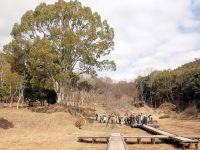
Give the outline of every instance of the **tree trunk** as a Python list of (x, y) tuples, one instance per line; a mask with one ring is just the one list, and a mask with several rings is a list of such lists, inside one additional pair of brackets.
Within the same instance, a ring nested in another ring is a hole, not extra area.
[(64, 93), (60, 92), (56, 92), (57, 94), (57, 103), (61, 103), (63, 101), (62, 98), (62, 94)]
[(24, 98), (24, 88), (22, 84), (19, 90), (19, 93), (17, 105), (17, 109), (19, 108), (20, 102), (21, 104), (21, 108), (23, 106)]
[(0, 72), (0, 86), (2, 89), (3, 85), (3, 72)]
[(59, 90), (61, 91), (57, 92), (57, 103), (59, 103), (59, 104), (63, 102), (64, 102), (64, 91), (63, 90)]
[(17, 110), (19, 108), (20, 100), (21, 102), (21, 97), (19, 95), (17, 103)]
[(170, 92), (171, 101), (173, 104), (174, 98), (172, 89), (171, 87)]
[(73, 105), (71, 106), (75, 106), (75, 96), (73, 92), (72, 95), (72, 103)]
[(9, 107), (12, 107), (13, 99), (12, 91), (12, 87), (10, 83), (10, 94), (11, 100), (10, 98), (10, 103)]
[(152, 107), (153, 105), (153, 100), (152, 95), (152, 91), (150, 91), (150, 99), (151, 103), (150, 101), (151, 105)]
[(143, 88), (141, 84), (140, 86), (141, 94), (141, 98), (143, 102), (144, 99)]
[(54, 80), (54, 84), (53, 82), (54, 86), (54, 89), (57, 95), (57, 103), (59, 103), (59, 104), (63, 102), (64, 102), (65, 92), (64, 84), (63, 83), (59, 83)]
[(170, 94), (168, 93), (166, 94), (168, 101), (169, 103), (170, 101)]
[(14, 98), (12, 94), (9, 107), (11, 108), (13, 103), (13, 98)]

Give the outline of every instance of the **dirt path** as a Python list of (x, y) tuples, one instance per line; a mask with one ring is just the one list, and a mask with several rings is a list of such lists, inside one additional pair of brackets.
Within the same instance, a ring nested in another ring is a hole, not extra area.
[[(77, 142), (77, 136), (93, 136), (102, 136), (100, 135), (107, 136), (114, 132), (118, 132), (122, 134), (133, 135), (149, 135), (145, 131), (138, 129), (133, 129), (129, 127), (120, 125), (116, 126), (108, 127), (104, 124), (100, 124), (94, 121), (86, 124), (81, 130), (77, 129), (74, 125), (74, 121), (72, 117), (68, 114), (63, 112), (54, 113), (50, 114), (42, 113), (38, 113), (32, 112), (28, 110), (20, 110), (4, 108), (0, 108), (0, 118), (4, 118), (4, 122), (0, 120), (0, 140), (1, 138), (0, 147), (1, 150), (65, 150), (106, 150), (106, 144), (93, 144), (81, 143)], [(169, 131), (180, 133), (200, 134), (200, 122), (194, 121), (184, 121), (168, 119), (169, 120), (159, 120), (161, 127)], [(145, 144), (141, 145), (135, 144), (137, 145), (128, 145), (129, 150), (149, 149), (156, 150), (154, 149), (163, 150), (173, 150), (178, 149), (172, 145), (164, 144), (153, 145)], [(7, 124), (9, 129), (4, 128)]]

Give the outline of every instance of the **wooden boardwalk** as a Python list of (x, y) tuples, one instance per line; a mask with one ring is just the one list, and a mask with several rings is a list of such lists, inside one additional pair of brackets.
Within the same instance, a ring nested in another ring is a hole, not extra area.
[[(167, 132), (160, 129), (155, 128), (151, 126), (145, 125), (139, 125), (135, 126), (138, 127), (149, 132), (153, 134), (154, 135), (126, 135), (122, 136), (120, 133), (112, 133), (111, 136), (98, 136), (78, 137), (78, 141), (82, 142), (99, 143), (103, 143), (107, 144), (107, 150), (127, 150), (126, 142), (128, 144), (138, 143), (139, 144), (144, 143), (148, 143), (155, 144), (163, 142), (168, 142), (176, 144), (181, 145), (183, 150), (185, 150), (186, 146), (191, 147), (189, 146), (194, 145), (196, 149), (198, 149), (199, 139), (200, 139), (200, 135), (186, 135), (178, 136), (178, 135)], [(138, 139), (136, 141), (136, 143), (134, 139)]]
[(108, 146), (107, 145), (107, 150), (127, 150), (126, 143), (125, 144), (123, 137), (119, 134), (121, 133), (112, 133), (109, 139)]
[(196, 149), (198, 149), (198, 147), (199, 141), (195, 139), (191, 139), (186, 137), (179, 136), (175, 134), (169, 133), (165, 131), (158, 129), (152, 127), (147, 125), (140, 125), (139, 127), (147, 131), (158, 135), (162, 135), (169, 136), (169, 140), (170, 139), (175, 142), (180, 144), (181, 145), (183, 150), (185, 150), (185, 146), (188, 145), (194, 144)]
[[(136, 136), (130, 135), (131, 136), (125, 135), (127, 136), (122, 136), (124, 137), (124, 141), (127, 143), (132, 143), (133, 142), (132, 139), (137, 139), (137, 143), (139, 144), (144, 143), (143, 140), (144, 139), (150, 139), (150, 141), (148, 143), (150, 142), (152, 144), (156, 144), (157, 139), (158, 140), (162, 140), (162, 141), (159, 141), (159, 143), (163, 142), (163, 140), (163, 139), (167, 140), (165, 139), (169, 139), (169, 136), (161, 135), (137, 135), (139, 136), (135, 135)], [(147, 141), (144, 142), (147, 143)]]
[(181, 137), (185, 137), (191, 139), (195, 139), (200, 141), (200, 135), (181, 135)]
[(185, 146), (187, 145), (191, 146), (189, 145), (194, 144), (196, 149), (198, 149), (198, 142), (199, 144), (198, 140), (191, 139), (179, 136), (175, 137), (173, 137), (172, 140), (176, 142), (177, 142), (182, 145), (182, 149), (185, 150)]
[(109, 140), (109, 137), (107, 136), (87, 136), (83, 137), (77, 137), (79, 142), (83, 142), (94, 143), (106, 143), (107, 144)]
[(163, 135), (171, 137), (173, 137), (177, 136), (177, 135), (164, 131), (150, 126), (146, 125), (140, 125), (139, 127), (151, 133), (158, 135)]

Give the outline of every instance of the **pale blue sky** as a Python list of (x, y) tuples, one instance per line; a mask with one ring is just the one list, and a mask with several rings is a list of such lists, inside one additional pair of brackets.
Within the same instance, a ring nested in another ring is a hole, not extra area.
[[(192, 60), (196, 58), (200, 58), (200, 0), (122, 0), (124, 1), (116, 0), (79, 0), (85, 5), (90, 6), (93, 10), (98, 12), (103, 18), (108, 20), (109, 24), (115, 29), (115, 48), (110, 57), (116, 61), (117, 67), (117, 72), (104, 72), (100, 73), (100, 76), (109, 76), (113, 79), (118, 81), (121, 80), (131, 80), (135, 78), (140, 74), (145, 74), (154, 69), (166, 69), (170, 68), (172, 69)], [(0, 47), (9, 42), (10, 38), (9, 34), (14, 23), (20, 21), (20, 17), (24, 14), (26, 10), (33, 9), (41, 2), (54, 3), (55, 0), (8, 0), (4, 1), (1, 1), (0, 10)]]

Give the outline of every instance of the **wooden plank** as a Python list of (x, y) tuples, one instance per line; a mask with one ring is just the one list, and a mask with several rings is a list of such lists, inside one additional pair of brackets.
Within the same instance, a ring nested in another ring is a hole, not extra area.
[(158, 129), (155, 128), (147, 125), (141, 125), (140, 127), (148, 131), (150, 131), (156, 134), (165, 135), (171, 137), (177, 136), (174, 134), (172, 134), (162, 130)]
[(137, 135), (139, 136), (135, 135), (137, 136), (130, 135), (126, 135), (122, 137), (127, 138), (157, 138), (162, 139), (160, 138), (164, 139), (167, 138), (165, 139), (169, 138), (169, 136), (163, 135)]
[(85, 137), (77, 137), (79, 142), (93, 142), (91, 143), (102, 142), (100, 143), (104, 142), (102, 143), (107, 143), (109, 138), (110, 137), (105, 136), (99, 137), (95, 136), (97, 137), (93, 137), (87, 136), (89, 137), (83, 136)]
[(189, 138), (194, 139), (200, 139), (200, 135), (181, 135), (181, 137)]
[(185, 148), (185, 144), (189, 144), (194, 143), (196, 148), (197, 146), (198, 148), (198, 145), (199, 141), (197, 140), (187, 138), (185, 137), (175, 135), (177, 134), (172, 134), (162, 130), (157, 129), (147, 125), (141, 125), (140, 127), (143, 129), (156, 134), (164, 135), (169, 136), (169, 138), (173, 140), (174, 141), (175, 141), (182, 145), (182, 149), (184, 150)]
[(150, 143), (153, 144), (157, 143), (156, 142), (156, 139), (169, 139), (169, 136), (161, 135), (140, 135), (138, 136), (134, 135), (136, 136), (130, 135), (125, 135), (127, 136), (123, 136), (124, 140), (129, 143), (131, 142), (131, 139), (137, 139), (137, 143), (139, 144), (142, 143), (142, 139), (150, 139)]
[(110, 138), (107, 136), (85, 136), (83, 137), (77, 137), (78, 139), (81, 138), (86, 138), (84, 139), (89, 138)]
[(187, 138), (179, 136), (175, 137), (173, 137), (173, 140), (183, 143), (198, 143), (199, 141), (198, 140), (194, 140)]
[(112, 133), (109, 139), (109, 141), (108, 145), (107, 150), (127, 150), (126, 144), (120, 134), (121, 133)]

